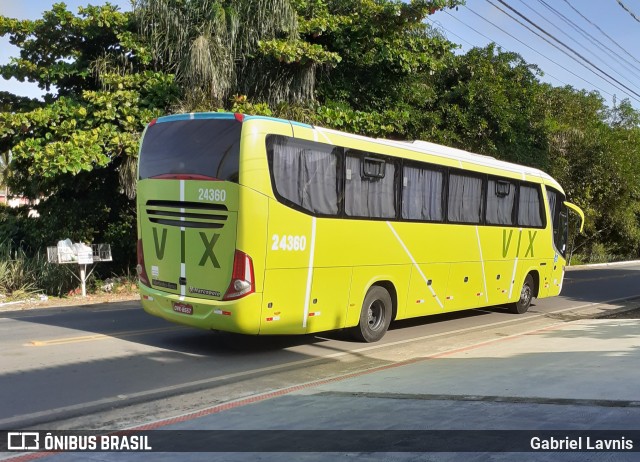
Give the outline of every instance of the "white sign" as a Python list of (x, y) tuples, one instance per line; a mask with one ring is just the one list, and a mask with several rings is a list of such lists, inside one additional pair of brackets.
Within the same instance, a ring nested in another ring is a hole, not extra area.
[(90, 248), (87, 250), (83, 249), (78, 251), (78, 263), (81, 264), (92, 264), (93, 262), (93, 253), (91, 249)]

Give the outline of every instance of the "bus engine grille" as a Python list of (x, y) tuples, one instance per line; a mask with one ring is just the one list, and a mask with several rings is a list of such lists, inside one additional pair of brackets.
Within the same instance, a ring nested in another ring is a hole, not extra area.
[(186, 202), (162, 200), (149, 200), (146, 204), (146, 211), (149, 221), (160, 225), (193, 228), (204, 228), (215, 229), (223, 227), (227, 219), (228, 208), (222, 204), (213, 204), (197, 202)]

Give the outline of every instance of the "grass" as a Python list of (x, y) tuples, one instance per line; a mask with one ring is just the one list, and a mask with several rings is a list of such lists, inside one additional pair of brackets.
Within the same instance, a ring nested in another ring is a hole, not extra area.
[(39, 253), (33, 256), (29, 256), (21, 249), (15, 246), (10, 242), (1, 242), (0, 247), (0, 296), (5, 299), (16, 300), (33, 297), (38, 294), (43, 294), (60, 297), (65, 295), (77, 288), (79, 283), (67, 268), (63, 268), (62, 265), (55, 265), (48, 263), (45, 253)]

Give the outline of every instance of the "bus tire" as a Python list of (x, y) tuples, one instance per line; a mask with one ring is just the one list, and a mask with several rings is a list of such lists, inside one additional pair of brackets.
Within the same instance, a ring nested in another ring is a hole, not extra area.
[(359, 324), (353, 330), (353, 334), (356, 339), (360, 341), (370, 343), (379, 341), (385, 334), (390, 324), (393, 311), (393, 305), (391, 297), (388, 291), (384, 288), (380, 286), (372, 286), (367, 293), (364, 299), (360, 315)]
[(509, 309), (511, 313), (518, 314), (522, 314), (528, 311), (532, 301), (535, 290), (534, 281), (532, 275), (528, 274), (525, 279), (520, 293), (520, 297), (518, 301), (509, 305)]

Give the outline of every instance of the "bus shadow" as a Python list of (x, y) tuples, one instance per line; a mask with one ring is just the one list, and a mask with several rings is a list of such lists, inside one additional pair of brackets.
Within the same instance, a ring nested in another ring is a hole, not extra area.
[[(405, 319), (392, 322), (389, 330), (396, 330), (428, 325), (463, 319), (478, 318), (491, 314), (487, 312), (471, 309), (472, 310), (467, 310), (431, 315), (408, 319)], [(494, 309), (492, 308), (487, 308), (486, 310)]]
[(66, 309), (57, 311), (45, 310), (34, 310), (28, 313), (20, 312), (4, 312), (0, 317), (25, 323), (41, 325), (42, 329), (25, 327), (24, 345), (51, 346), (61, 344), (89, 344), (110, 338), (132, 343), (186, 354), (219, 357), (258, 354), (280, 351), (327, 341), (325, 338), (309, 335), (255, 336), (200, 329), (178, 325), (157, 317), (150, 316), (137, 306), (127, 303), (119, 306), (115, 310), (113, 305)]
[(206, 331), (184, 328), (183, 335), (177, 335), (162, 340), (162, 347), (182, 352), (191, 353), (196, 352), (200, 354), (221, 353), (230, 356), (279, 351), (306, 345), (311, 345), (327, 341), (327, 339), (310, 335), (291, 335), (255, 336), (217, 331)]

